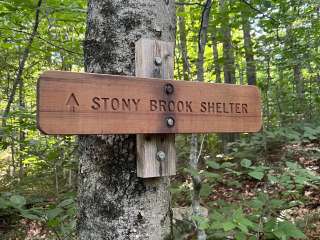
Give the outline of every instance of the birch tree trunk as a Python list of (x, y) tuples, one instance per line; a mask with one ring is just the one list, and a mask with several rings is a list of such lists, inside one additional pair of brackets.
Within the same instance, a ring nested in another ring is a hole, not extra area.
[[(154, 240), (171, 239), (171, 220), (170, 197), (168, 186), (169, 182), (168, 178), (159, 178), (144, 180), (137, 177), (136, 168), (136, 137), (132, 135), (106, 135), (102, 136), (83, 136), (79, 138), (79, 145), (80, 163), (79, 170), (77, 231), (80, 240), (124, 240), (133, 239)], [(123, 75), (134, 75), (135, 43), (138, 39), (143, 38), (157, 39), (167, 41), (175, 41), (175, 12), (174, 1), (142, 0), (89, 0), (88, 7), (87, 27), (86, 38), (84, 43), (85, 67), (87, 72), (104, 73)]]

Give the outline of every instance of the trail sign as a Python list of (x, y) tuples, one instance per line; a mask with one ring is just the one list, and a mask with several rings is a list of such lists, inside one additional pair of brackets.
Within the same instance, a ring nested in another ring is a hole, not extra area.
[(38, 128), (46, 134), (76, 135), (87, 134), (126, 134), (149, 133), (195, 133), (218, 132), (255, 132), (261, 129), (261, 111), (260, 94), (258, 88), (254, 86), (246, 86), (227, 84), (218, 84), (195, 82), (164, 80), (145, 78), (97, 74), (50, 71), (42, 74), (38, 82), (37, 116)]

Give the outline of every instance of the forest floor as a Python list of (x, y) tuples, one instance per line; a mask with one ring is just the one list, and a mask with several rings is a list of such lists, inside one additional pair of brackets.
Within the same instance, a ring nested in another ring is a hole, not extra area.
[[(309, 240), (320, 240), (320, 193), (319, 189), (313, 188), (303, 188), (303, 194), (307, 204), (302, 204), (297, 207), (290, 208), (278, 213), (295, 222), (299, 221), (304, 227), (304, 232)], [(283, 160), (284, 156), (290, 156), (291, 161), (295, 161), (305, 168), (316, 172), (320, 175), (320, 161), (319, 154), (314, 154), (320, 152), (320, 140), (319, 142), (292, 144), (286, 144), (268, 151), (264, 160), (275, 166)], [(202, 206), (209, 209), (208, 202), (222, 200), (229, 203), (236, 203), (239, 201), (248, 201), (256, 196), (256, 193), (262, 189), (272, 196), (277, 191), (281, 191), (281, 189), (276, 189), (267, 184), (262, 181), (258, 181), (248, 178), (241, 180), (241, 185), (237, 187), (231, 187), (225, 184), (218, 184), (214, 186), (211, 193), (206, 200), (202, 202)], [(3, 223), (0, 218), (0, 239), (7, 240), (18, 240), (23, 239), (27, 240), (44, 239), (55, 239), (53, 232), (47, 228), (45, 224), (40, 221), (36, 221), (21, 219), (11, 224)], [(190, 203), (183, 196), (178, 197), (174, 200), (177, 207), (188, 207)], [(181, 173), (174, 177), (173, 181), (182, 185), (184, 181), (190, 183), (190, 179), (186, 177), (186, 173)], [(184, 239), (195, 239), (194, 234), (186, 233)], [(228, 181), (229, 176), (225, 176), (224, 182)]]
[[(267, 181), (257, 181), (254, 179), (246, 178), (240, 181), (241, 185), (236, 187), (224, 183), (234, 180), (229, 176), (223, 176), (224, 179), (213, 187), (212, 192), (206, 200), (201, 203), (206, 209), (210, 209), (210, 202), (216, 202), (220, 200), (229, 203), (235, 203), (249, 201), (258, 195), (256, 194), (262, 190), (270, 196), (276, 195), (283, 190), (267, 183)], [(293, 207), (279, 212), (279, 216), (282, 216), (291, 221), (303, 226), (303, 231), (309, 240), (320, 240), (320, 194), (319, 187), (315, 186), (316, 187), (305, 187), (303, 190), (303, 199), (305, 204), (301, 204), (297, 207)], [(304, 168), (315, 172), (320, 176), (320, 142), (319, 140), (310, 143), (284, 144), (280, 146), (272, 148), (267, 152), (262, 161), (267, 162), (271, 168), (280, 165), (280, 163), (289, 157), (291, 162), (296, 162)], [(177, 197), (175, 205), (176, 204), (177, 209), (187, 207), (191, 202), (186, 201), (187, 197), (181, 198)], [(191, 185), (191, 178), (186, 178), (182, 173), (174, 178), (173, 182), (183, 182), (187, 185)], [(195, 240), (195, 233), (184, 234), (182, 239), (191, 240)], [(291, 200), (295, 200), (295, 196), (293, 195)]]

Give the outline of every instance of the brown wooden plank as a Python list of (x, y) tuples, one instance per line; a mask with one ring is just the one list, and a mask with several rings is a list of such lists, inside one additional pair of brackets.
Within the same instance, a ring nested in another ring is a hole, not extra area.
[[(176, 175), (176, 159), (175, 134), (137, 134), (137, 176), (143, 178), (147, 178)], [(174, 58), (174, 43), (156, 40), (144, 39), (143, 38), (135, 43), (135, 68), (136, 76), (141, 77), (156, 77), (162, 79), (173, 79), (174, 69), (173, 56)], [(161, 160), (158, 159), (157, 155), (160, 151), (166, 156)]]
[[(97, 74), (50, 71), (42, 74), (38, 82), (38, 127), (43, 133), (67, 135), (78, 134), (107, 134), (116, 133), (120, 134), (133, 133), (194, 133), (217, 132), (255, 132), (261, 129), (261, 112), (260, 93), (257, 87), (226, 84), (219, 84), (166, 80), (157, 80), (146, 78)], [(172, 94), (166, 94), (164, 88), (169, 82), (175, 90)], [(166, 118), (172, 118), (176, 121), (174, 127), (167, 127)]]

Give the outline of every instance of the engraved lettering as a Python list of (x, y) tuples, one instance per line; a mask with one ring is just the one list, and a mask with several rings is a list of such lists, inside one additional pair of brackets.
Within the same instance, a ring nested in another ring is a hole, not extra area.
[(166, 110), (166, 101), (162, 100), (159, 100), (159, 108), (160, 112), (163, 111), (165, 112)]
[(138, 104), (140, 103), (140, 99), (132, 99), (133, 102), (135, 106), (135, 111), (138, 111)]
[(216, 112), (218, 113), (222, 113), (221, 110), (221, 103), (219, 102), (217, 103), (216, 104)]
[(208, 104), (208, 112), (214, 112), (215, 111), (214, 108), (215, 110), (214, 102), (209, 103), (211, 102), (206, 103)]
[(226, 103), (223, 103), (223, 111), (224, 113), (228, 113), (230, 112), (226, 111)]
[(117, 98), (113, 98), (111, 101), (111, 106), (114, 111), (118, 110), (120, 105), (120, 103), (118, 99)]
[(182, 101), (178, 101), (177, 108), (178, 112), (183, 112), (184, 110), (184, 103)]
[(234, 111), (234, 107), (233, 109), (234, 103), (230, 103), (231, 111), (232, 114)]
[(92, 100), (92, 102), (95, 104), (90, 107), (95, 110), (99, 110), (100, 108), (100, 102), (99, 104), (100, 98), (96, 97), (95, 96)]
[(131, 111), (131, 106), (130, 101), (131, 103), (130, 99), (122, 99), (122, 110), (124, 111), (129, 110), (127, 111)]
[(206, 102), (201, 102), (201, 106), (200, 111), (202, 112), (206, 112), (207, 110), (206, 106)]
[(236, 109), (236, 113), (241, 113), (240, 103), (236, 103), (235, 105)]
[(191, 107), (192, 101), (186, 101), (186, 112), (193, 112), (192, 109), (192, 105)]
[(242, 112), (243, 114), (247, 114), (248, 112), (247, 107), (249, 106), (246, 104), (242, 104)]
[(174, 112), (175, 110), (175, 102), (173, 101), (169, 101), (168, 105), (168, 109), (170, 112)]
[(107, 111), (108, 110), (107, 103), (109, 99), (110, 98), (101, 98), (104, 102), (104, 110)]
[(155, 100), (150, 100), (150, 111), (157, 111), (157, 107), (158, 109), (157, 105), (157, 101)]

